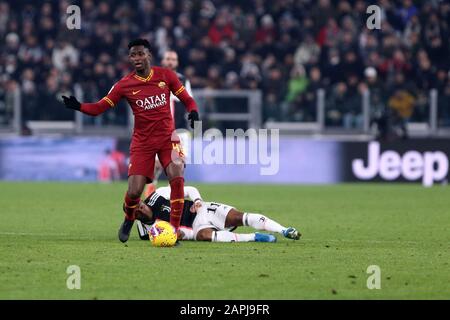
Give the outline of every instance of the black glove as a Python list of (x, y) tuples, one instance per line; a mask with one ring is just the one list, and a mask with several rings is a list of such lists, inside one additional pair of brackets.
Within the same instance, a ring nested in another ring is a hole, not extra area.
[(190, 124), (191, 128), (194, 128), (194, 121), (199, 121), (199, 115), (197, 111), (194, 110), (190, 112), (188, 116), (188, 120), (190, 120)]
[(66, 107), (67, 108), (75, 110), (80, 111), (81, 107), (81, 105), (79, 101), (73, 96), (68, 97), (66, 96), (62, 96), (63, 101)]

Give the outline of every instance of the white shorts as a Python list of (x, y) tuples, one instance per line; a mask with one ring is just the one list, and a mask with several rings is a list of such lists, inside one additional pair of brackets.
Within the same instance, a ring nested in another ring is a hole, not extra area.
[(230, 210), (235, 208), (225, 204), (216, 203), (212, 202), (203, 202), (202, 207), (198, 211), (196, 216), (193, 222), (193, 228), (194, 238), (195, 240), (199, 231), (204, 229), (211, 228), (218, 230), (225, 230), (225, 224), (226, 218)]

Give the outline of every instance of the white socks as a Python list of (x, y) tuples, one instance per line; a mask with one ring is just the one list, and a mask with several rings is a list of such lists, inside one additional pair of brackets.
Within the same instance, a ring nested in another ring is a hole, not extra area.
[(255, 229), (259, 230), (263, 230), (271, 232), (274, 232), (282, 234), (283, 230), (287, 229), (286, 228), (278, 223), (270, 219), (263, 215), (254, 213), (244, 213), (243, 218), (243, 225), (245, 226), (249, 226)]
[(213, 231), (212, 233), (212, 237), (211, 241), (214, 242), (248, 242), (255, 241), (255, 235), (254, 233), (250, 234), (240, 234), (234, 233), (227, 231)]
[[(278, 223), (270, 219), (263, 215), (254, 213), (244, 213), (243, 218), (243, 225), (251, 227), (258, 230), (263, 230), (271, 232), (282, 233), (286, 228)], [(242, 234), (234, 233), (227, 231), (213, 231), (211, 242), (248, 242), (255, 241), (255, 233), (247, 234)]]

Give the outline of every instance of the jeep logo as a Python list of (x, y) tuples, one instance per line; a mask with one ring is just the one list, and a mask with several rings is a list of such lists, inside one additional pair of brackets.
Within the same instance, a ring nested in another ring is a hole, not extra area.
[(368, 147), (367, 166), (364, 166), (364, 159), (356, 159), (352, 161), (352, 170), (354, 175), (358, 178), (364, 180), (369, 180), (374, 178), (378, 174), (382, 179), (390, 181), (397, 179), (401, 176), (407, 180), (413, 181), (422, 178), (422, 184), (425, 186), (432, 186), (434, 182), (442, 180), (447, 176), (449, 168), (449, 161), (445, 153), (438, 151), (421, 153), (417, 151), (407, 151), (402, 157), (398, 152), (391, 150), (387, 150), (380, 154), (380, 144), (377, 142), (370, 142)]

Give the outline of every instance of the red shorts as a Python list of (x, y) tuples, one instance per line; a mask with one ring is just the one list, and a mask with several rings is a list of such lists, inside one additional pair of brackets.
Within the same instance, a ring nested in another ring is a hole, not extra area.
[(158, 148), (151, 150), (145, 150), (132, 151), (130, 155), (130, 160), (128, 172), (128, 176), (139, 175), (147, 177), (147, 183), (150, 183), (154, 178), (155, 156), (158, 155), (159, 160), (164, 170), (171, 162), (175, 162), (179, 161), (184, 162), (184, 151), (180, 142), (181, 141), (172, 141), (168, 140), (170, 141), (164, 143)]

